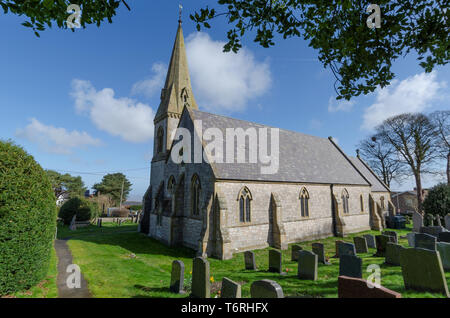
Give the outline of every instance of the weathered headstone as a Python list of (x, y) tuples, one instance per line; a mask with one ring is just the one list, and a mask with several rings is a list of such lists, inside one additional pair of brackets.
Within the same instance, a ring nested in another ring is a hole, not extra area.
[(431, 227), (434, 226), (434, 219), (433, 215), (429, 214), (426, 214), (427, 226)]
[(388, 242), (387, 244), (385, 256), (385, 263), (391, 265), (400, 266), (400, 257), (401, 251), (405, 248), (398, 244), (393, 244), (395, 243)]
[(433, 236), (428, 234), (421, 233), (417, 233), (415, 236), (415, 248), (420, 248), (432, 250), (436, 250), (436, 237)]
[(251, 251), (244, 252), (245, 269), (248, 270), (255, 270), (257, 269), (255, 260), (255, 256), (253, 252)]
[(437, 251), (439, 252), (442, 264), (445, 271), (450, 271), (450, 243), (442, 242), (438, 242), (436, 245)]
[(445, 225), (446, 229), (450, 231), (450, 214), (448, 214), (444, 217)]
[(416, 233), (414, 232), (410, 232), (412, 233), (407, 233), (407, 238), (409, 247), (415, 247), (415, 237)]
[(184, 273), (185, 267), (183, 262), (179, 260), (176, 260), (172, 262), (171, 282), (170, 283), (170, 291), (174, 293), (184, 293), (183, 289), (184, 279)]
[(362, 260), (360, 257), (349, 255), (341, 255), (339, 259), (339, 275), (341, 276), (345, 276), (358, 278), (362, 278)]
[(298, 252), (303, 249), (300, 245), (294, 245), (292, 246), (291, 259), (293, 261), (298, 261)]
[(280, 251), (271, 249), (273, 250), (269, 250), (269, 272), (282, 273), (282, 255)]
[(343, 255), (351, 255), (356, 256), (356, 252), (355, 245), (351, 243), (343, 242), (339, 244), (339, 257), (341, 257)]
[(384, 235), (386, 235), (392, 237), (390, 240), (390, 242), (397, 244), (398, 244), (398, 236), (396, 232), (394, 231), (385, 231), (381, 233)]
[(197, 257), (193, 259), (192, 282), (192, 296), (199, 298), (210, 298), (210, 269), (209, 262), (205, 258), (201, 257)]
[(363, 279), (344, 276), (339, 276), (338, 281), (338, 297), (341, 298), (401, 298), (401, 294), (381, 286), (378, 289), (377, 287), (369, 288), (367, 280)]
[(441, 260), (439, 254), (439, 252), (435, 251), (418, 248), (409, 248), (401, 251), (400, 258), (405, 289), (411, 289), (421, 291), (429, 291), (442, 293), (449, 297), (450, 297), (446, 280)]
[(420, 232), (420, 228), (424, 225), (423, 218), (423, 216), (419, 213), (415, 211), (413, 213), (413, 231), (416, 232)]
[(336, 240), (335, 243), (335, 256), (334, 254), (333, 258), (339, 258), (339, 246), (341, 243), (345, 243), (344, 241), (340, 240)]
[(445, 242), (450, 243), (450, 232), (442, 232), (438, 234), (438, 238), (437, 238), (439, 242)]
[(312, 243), (312, 252), (318, 256), (318, 262), (326, 265), (330, 265), (330, 263), (326, 260), (325, 253), (324, 245), (321, 243)]
[(442, 226), (442, 224), (441, 219), (439, 215), (436, 215), (435, 218), (436, 223), (434, 223), (438, 226)]
[(366, 234), (362, 236), (367, 239), (366, 240), (366, 241), (369, 248), (376, 248), (375, 236), (370, 234)]
[(374, 256), (379, 257), (384, 257), (385, 255), (386, 248), (387, 244), (390, 240), (390, 237), (386, 235), (378, 235), (374, 238), (376, 238), (376, 242), (377, 250), (376, 254), (374, 254)]
[(356, 253), (368, 253), (368, 245), (365, 237), (355, 237), (353, 238), (356, 251)]
[(221, 294), (221, 298), (241, 298), (241, 285), (225, 277), (222, 279)]
[(302, 279), (313, 280), (317, 280), (318, 272), (318, 256), (312, 252), (303, 250), (298, 253), (299, 257), (298, 262), (298, 278)]
[(76, 215), (74, 215), (70, 223), (69, 229), (72, 231), (76, 230)]
[(429, 226), (427, 227), (421, 227), (420, 232), (421, 233), (423, 233), (431, 235), (437, 237), (439, 234), (440, 233), (448, 231), (443, 227), (441, 226)]
[(282, 289), (280, 285), (276, 282), (272, 280), (264, 279), (265, 280), (261, 280), (253, 282), (250, 289), (251, 298), (284, 298), (283, 290)]

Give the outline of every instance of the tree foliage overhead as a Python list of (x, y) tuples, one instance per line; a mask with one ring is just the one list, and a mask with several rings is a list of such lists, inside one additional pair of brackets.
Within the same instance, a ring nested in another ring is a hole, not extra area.
[(67, 28), (66, 22), (70, 14), (67, 11), (68, 6), (72, 4), (76, 4), (80, 6), (82, 13), (80, 20), (81, 27), (85, 28), (87, 24), (96, 24), (98, 27), (105, 20), (112, 24), (112, 17), (116, 15), (118, 7), (122, 3), (129, 9), (125, 1), (121, 0), (29, 0), (25, 1), (21, 0), (0, 0), (0, 6), (6, 15), (9, 12), (20, 16), (24, 15), (28, 18), (22, 25), (33, 29), (36, 35), (39, 36), (39, 31), (44, 31), (46, 27), (51, 28), (55, 23), (58, 28)]
[(46, 170), (47, 175), (52, 185), (52, 187), (55, 193), (56, 198), (63, 194), (67, 194), (71, 197), (76, 196), (82, 196), (86, 190), (86, 187), (85, 187), (81, 177), (79, 176), (76, 177), (69, 174), (61, 174), (53, 170)]
[(448, 0), (400, 0), (394, 1), (380, 0), (376, 2), (381, 7), (381, 27), (373, 29), (367, 27), (366, 21), (370, 14), (365, 11), (371, 2), (358, 0), (218, 0), (219, 9), (206, 7), (191, 15), (191, 19), (197, 23), (197, 29), (210, 28), (210, 20), (224, 15), (231, 27), (227, 34), (228, 41), (223, 50), (236, 52), (242, 47), (241, 40), (247, 32), (255, 31), (254, 41), (266, 48), (276, 44), (274, 39), (277, 34), (284, 38), (301, 37), (309, 42), (309, 46), (318, 50), (320, 63), (331, 69), (336, 78), (335, 90), (338, 94), (338, 99), (344, 98), (349, 100), (351, 97), (372, 92), (379, 86), (388, 86), (395, 75), (392, 70), (392, 63), (400, 57), (415, 51), (421, 66), (429, 73), (438, 65), (444, 65), (448, 63), (450, 55), (450, 37)]
[(437, 136), (437, 143), (436, 147), (440, 157), (447, 161), (446, 176), (447, 174), (447, 184), (450, 185), (450, 111), (448, 110), (446, 111), (436, 111), (430, 114), (430, 118), (436, 128)]
[(450, 185), (446, 184), (439, 184), (429, 190), (428, 194), (423, 203), (424, 211), (428, 214), (438, 215), (443, 216), (447, 215), (450, 211)]
[(97, 190), (101, 194), (105, 194), (109, 195), (114, 202), (118, 205), (121, 203), (120, 200), (121, 196), (122, 186), (123, 184), (123, 189), (122, 202), (126, 200), (130, 192), (132, 183), (128, 180), (124, 174), (120, 173), (115, 173), (113, 174), (108, 174), (103, 177), (101, 182), (94, 185), (93, 189)]

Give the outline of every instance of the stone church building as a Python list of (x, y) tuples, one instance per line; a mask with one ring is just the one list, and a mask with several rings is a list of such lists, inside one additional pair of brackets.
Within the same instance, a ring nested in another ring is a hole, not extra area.
[[(228, 259), (232, 257), (233, 253), (270, 246), (280, 249), (286, 249), (289, 243), (348, 234), (371, 229), (380, 230), (384, 228), (386, 211), (393, 211), (389, 189), (360, 158), (347, 156), (331, 138), (321, 138), (287, 130), (279, 129), (279, 155), (278, 172), (271, 174), (261, 174), (261, 163), (219, 163), (204, 159), (196, 163), (175, 163), (170, 153), (178, 141), (172, 138), (176, 128), (186, 128), (195, 137), (210, 127), (224, 131), (228, 128), (271, 128), (263, 125), (200, 111), (192, 90), (182, 29), (180, 20), (164, 87), (161, 92), (161, 101), (154, 119), (155, 133), (150, 185), (143, 199), (144, 213), (140, 226), (140, 231), (170, 246), (185, 246), (196, 250), (199, 255)], [(183, 156), (184, 147), (179, 152)]]

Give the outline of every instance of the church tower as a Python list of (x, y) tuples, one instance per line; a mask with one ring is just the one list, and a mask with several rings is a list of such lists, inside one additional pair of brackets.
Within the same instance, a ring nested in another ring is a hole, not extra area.
[(170, 62), (164, 87), (161, 92), (161, 97), (160, 104), (154, 119), (154, 146), (152, 164), (156, 162), (163, 161), (167, 158), (172, 143), (171, 134), (177, 127), (180, 117), (185, 106), (198, 109), (192, 90), (185, 48), (184, 38), (180, 19)]

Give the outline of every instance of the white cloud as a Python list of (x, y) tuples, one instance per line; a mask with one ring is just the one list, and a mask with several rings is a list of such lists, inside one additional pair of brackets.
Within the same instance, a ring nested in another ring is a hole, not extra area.
[(167, 66), (163, 63), (159, 62), (153, 64), (152, 69), (153, 74), (151, 78), (144, 80), (138, 82), (133, 85), (131, 92), (134, 95), (142, 95), (148, 97), (154, 97), (155, 93), (160, 92), (163, 87), (167, 71)]
[(72, 82), (72, 87), (71, 96), (74, 98), (77, 111), (88, 113), (92, 121), (97, 128), (114, 136), (118, 136), (126, 141), (135, 142), (144, 142), (153, 137), (153, 119), (155, 114), (152, 108), (146, 104), (140, 103), (128, 98), (115, 98), (113, 89), (109, 88), (105, 88), (99, 91), (96, 90), (89, 81), (75, 79)]
[(247, 49), (243, 48), (237, 53), (223, 53), (223, 47), (226, 42), (213, 41), (207, 33), (196, 32), (190, 35), (187, 39), (186, 45), (190, 71), (194, 88), (194, 94), (200, 107), (213, 111), (225, 110), (225, 112), (234, 111), (240, 111), (245, 109), (249, 100), (263, 95), (271, 85), (271, 74), (268, 62), (257, 62), (252, 52)]
[(376, 102), (367, 108), (363, 116), (363, 120), (362, 129), (371, 130), (388, 118), (395, 115), (408, 112), (422, 112), (431, 107), (431, 102), (439, 97), (441, 88), (446, 87), (446, 83), (437, 81), (435, 71), (430, 73), (425, 73), (417, 74), (399, 82), (398, 80), (392, 81), (391, 85), (382, 89), (377, 89)]
[(336, 100), (335, 98), (331, 97), (329, 98), (328, 107), (328, 111), (331, 112), (336, 112), (340, 111), (349, 112), (353, 107), (355, 103), (354, 101), (340, 100)]
[(29, 124), (24, 128), (16, 131), (16, 136), (30, 141), (36, 144), (45, 151), (53, 153), (64, 154), (71, 154), (73, 149), (78, 148), (82, 148), (88, 146), (97, 146), (101, 145), (101, 140), (91, 137), (87, 132), (80, 132), (75, 130), (70, 132), (65, 129), (46, 125), (34, 118), (32, 118)]

